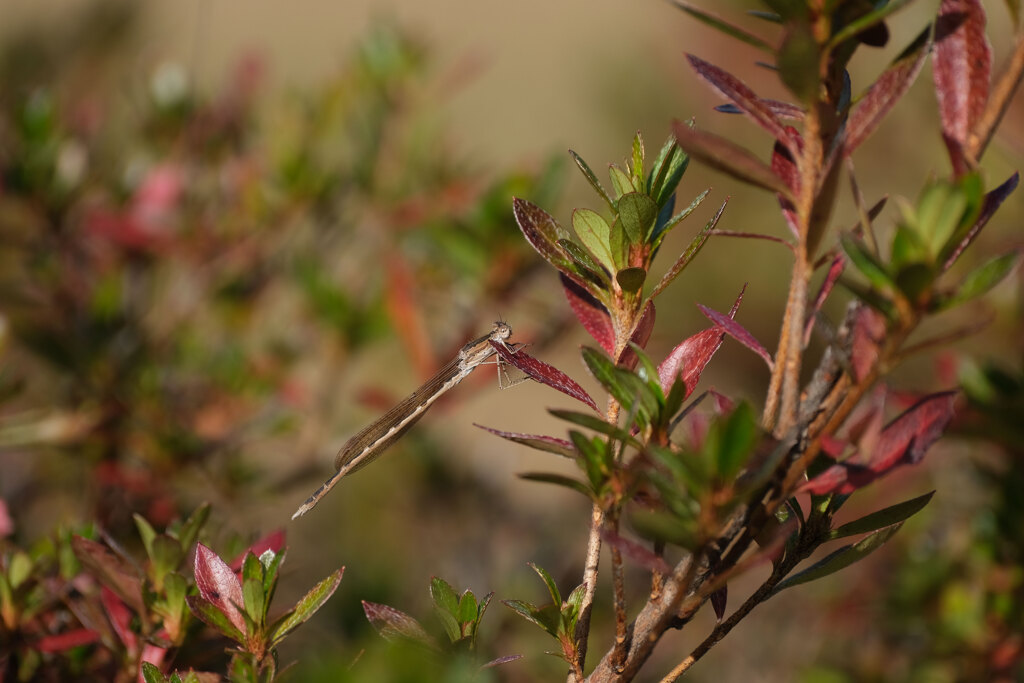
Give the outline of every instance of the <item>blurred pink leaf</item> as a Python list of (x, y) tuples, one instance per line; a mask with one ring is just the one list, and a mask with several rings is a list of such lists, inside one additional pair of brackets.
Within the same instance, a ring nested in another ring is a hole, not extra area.
[(407, 639), (433, 649), (438, 649), (436, 643), (427, 633), (416, 619), (401, 611), (389, 606), (363, 600), (362, 605), (366, 616), (368, 620), (380, 636), (390, 641), (398, 639)]
[(105, 586), (101, 586), (100, 601), (115, 632), (127, 651), (131, 653), (136, 653), (138, 648), (138, 638), (131, 628), (133, 613), (118, 597), (114, 592)]
[(992, 64), (992, 50), (986, 35), (986, 15), (980, 0), (942, 0), (935, 26), (936, 44), (932, 71), (944, 135), (962, 145), (967, 142), (974, 126), (982, 116), (988, 99)]
[(141, 581), (134, 568), (128, 561), (112, 552), (100, 543), (75, 535), (71, 539), (72, 551), (89, 573), (95, 576), (99, 582), (110, 589), (127, 605), (137, 613), (142, 614), (146, 612), (142, 594)]
[(261, 538), (253, 543), (236, 557), (230, 565), (231, 569), (236, 573), (241, 570), (246, 555), (251, 552), (258, 558), (268, 550), (272, 550), (275, 554), (279, 553), (285, 544), (286, 536), (284, 529), (277, 529)]
[(731, 317), (718, 312), (701, 304), (696, 304), (703, 314), (723, 329), (731, 336), (742, 344), (756, 353), (765, 361), (769, 368), (773, 367), (774, 363), (766, 348), (748, 331)]
[(139, 660), (139, 670), (137, 678), (137, 683), (147, 683), (142, 671), (142, 664), (147, 663), (151, 664), (159, 669), (163, 669), (163, 663), (167, 655), (167, 648), (161, 647), (147, 642), (143, 647), (142, 655)]
[(850, 363), (853, 369), (855, 379), (859, 382), (864, 379), (877, 362), (881, 344), (885, 337), (886, 331), (886, 321), (882, 314), (865, 305), (860, 305), (854, 317)]
[(100, 641), (100, 634), (96, 631), (85, 628), (78, 628), (58, 634), (46, 636), (30, 644), (31, 649), (45, 653), (53, 653), (62, 652), (77, 647)]
[(15, 527), (13, 519), (10, 515), (8, 507), (5, 500), (0, 497), (0, 538), (4, 538), (14, 533)]
[(601, 537), (611, 546), (615, 547), (625, 556), (647, 570), (659, 572), (666, 575), (671, 574), (672, 568), (663, 557), (640, 543), (624, 537), (606, 526), (601, 529)]
[(596, 404), (586, 391), (566, 374), (550, 365), (530, 356), (521, 350), (513, 352), (504, 345), (491, 340), (490, 345), (495, 349), (502, 360), (519, 369), (533, 379), (582, 402), (599, 412)]
[(848, 156), (872, 134), (890, 110), (912, 85), (921, 69), (928, 54), (930, 30), (925, 30), (911, 44), (906, 50), (897, 57), (889, 67), (872, 85), (851, 113), (847, 125), (845, 152)]
[(238, 608), (244, 604), (241, 584), (233, 571), (216, 553), (200, 542), (196, 550), (194, 566), (195, 583), (201, 597), (216, 607), (243, 634), (247, 632), (244, 618)]
[(693, 157), (714, 168), (730, 175), (742, 181), (780, 194), (788, 199), (792, 199), (791, 192), (784, 182), (775, 175), (770, 167), (749, 151), (726, 138), (707, 132), (694, 130), (680, 121), (673, 121), (673, 131), (681, 148)]
[(786, 127), (768, 104), (764, 102), (743, 82), (731, 74), (691, 54), (687, 54), (686, 58), (690, 65), (699, 76), (732, 102), (744, 113), (749, 116), (777, 140), (792, 150), (796, 150), (797, 143), (790, 135)]
[(524, 656), (516, 653), (512, 655), (507, 655), (496, 658), (480, 666), (481, 669), (491, 668), (520, 659)]
[(577, 318), (586, 330), (608, 354), (614, 353), (615, 345), (615, 334), (609, 314), (606, 308), (586, 290), (564, 273), (560, 273), (560, 278), (568, 301)]

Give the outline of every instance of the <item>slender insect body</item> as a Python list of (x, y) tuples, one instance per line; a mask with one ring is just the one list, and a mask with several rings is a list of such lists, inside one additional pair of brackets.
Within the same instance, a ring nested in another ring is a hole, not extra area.
[(308, 512), (343, 477), (370, 463), (399, 438), (421, 418), (435, 401), (470, 374), (473, 370), (497, 354), (492, 342), (508, 347), (507, 340), (511, 335), (511, 329), (505, 322), (497, 322), (490, 333), (464, 345), (457, 355), (419, 388), (382, 416), (352, 437), (343, 445), (335, 459), (336, 473), (326, 480), (293, 515), (294, 519)]

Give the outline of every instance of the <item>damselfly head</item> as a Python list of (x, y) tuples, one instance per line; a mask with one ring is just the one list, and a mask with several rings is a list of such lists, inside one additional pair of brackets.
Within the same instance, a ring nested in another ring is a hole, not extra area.
[(500, 320), (495, 322), (493, 331), (490, 338), (497, 340), (505, 340), (511, 337), (512, 331), (510, 326), (506, 323)]

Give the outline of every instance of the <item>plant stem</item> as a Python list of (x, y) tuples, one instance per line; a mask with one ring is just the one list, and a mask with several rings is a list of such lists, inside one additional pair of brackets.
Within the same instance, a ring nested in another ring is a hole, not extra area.
[(575, 638), (577, 645), (577, 656), (573, 664), (573, 671), (570, 675), (570, 680), (583, 681), (582, 672), (586, 657), (591, 616), (598, 574), (601, 545), (601, 529), (604, 523), (604, 512), (600, 506), (595, 503), (592, 509), (591, 525), (586, 556), (583, 580), (586, 587), (576, 627)]

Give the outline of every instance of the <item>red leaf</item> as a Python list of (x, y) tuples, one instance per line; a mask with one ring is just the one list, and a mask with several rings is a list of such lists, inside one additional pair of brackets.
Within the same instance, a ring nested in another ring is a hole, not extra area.
[(884, 340), (886, 332), (886, 323), (883, 315), (867, 306), (859, 306), (854, 318), (854, 327), (852, 335), (851, 358), (851, 365), (856, 379), (859, 383), (864, 379), (877, 362), (881, 344)]
[[(645, 348), (653, 328), (656, 316), (656, 313), (653, 301), (648, 301), (647, 305), (630, 338), (630, 341), (642, 349)], [(638, 360), (638, 358), (632, 348), (627, 346), (623, 351), (618, 360), (617, 364), (628, 369), (634, 368)]]
[(141, 613), (145, 611), (140, 577), (135, 573), (135, 568), (124, 559), (109, 550), (100, 543), (78, 536), (73, 536), (71, 543), (74, 554), (90, 573), (94, 576), (105, 586), (109, 587), (116, 595), (136, 612)]
[(284, 547), (286, 535), (284, 529), (278, 529), (256, 541), (234, 559), (230, 566), (234, 572), (240, 572), (246, 555), (251, 552), (258, 558), (267, 550), (272, 550), (276, 555)]
[(567, 440), (544, 435), (537, 435), (497, 430), (486, 426), (474, 423), (475, 426), (502, 438), (534, 448), (558, 454), (570, 458), (576, 458), (576, 452), (572, 443)]
[(829, 493), (848, 494), (871, 483), (899, 466), (919, 463), (928, 449), (941, 435), (953, 416), (953, 406), (957, 392), (943, 392), (925, 398), (902, 414), (883, 430), (874, 453), (868, 455), (866, 464), (853, 463), (848, 461), (834, 465), (803, 485), (799, 491), (820, 495)]
[(987, 193), (977, 220), (968, 233), (952, 253), (943, 265), (943, 271), (949, 270), (965, 249), (969, 246), (1005, 200), (1017, 187), (1019, 180), (1019, 173), (1015, 172), (1010, 178), (997, 188)]
[(673, 121), (673, 131), (681, 148), (691, 155), (709, 166), (750, 184), (781, 194), (791, 199), (791, 193), (788, 187), (772, 172), (771, 168), (749, 151), (723, 137), (702, 131), (697, 131), (678, 121)]
[(136, 635), (131, 628), (133, 613), (115, 593), (105, 586), (101, 586), (100, 600), (115, 632), (128, 651), (132, 653), (137, 652), (138, 640)]
[(146, 683), (146, 680), (142, 674), (142, 663), (149, 663), (160, 669), (163, 669), (163, 664), (168, 652), (167, 648), (161, 647), (150, 643), (144, 644), (142, 655), (139, 661), (139, 672), (137, 678), (137, 683)]
[(992, 50), (986, 36), (986, 16), (980, 0), (942, 0), (935, 26), (936, 46), (933, 58), (933, 78), (940, 111), (943, 133), (953, 140), (962, 144), (966, 142), (974, 126), (981, 117), (988, 99), (992, 61)]
[(586, 404), (596, 411), (600, 412), (596, 404), (586, 391), (566, 374), (550, 365), (530, 356), (521, 350), (513, 352), (503, 344), (491, 341), (491, 345), (495, 348), (502, 360), (521, 370), (534, 380), (551, 387)]
[(765, 361), (769, 368), (773, 367), (773, 360), (765, 347), (748, 331), (741, 325), (728, 316), (700, 304), (696, 304), (702, 313), (731, 336), (742, 344), (756, 353)]
[[(698, 333), (688, 338), (674, 348), (658, 367), (659, 381), (664, 392), (668, 392), (676, 377), (680, 376), (686, 388), (686, 396), (689, 397), (695, 389), (703, 370), (721, 345), (724, 339), (724, 331), (717, 326)], [(736, 299), (730, 312), (730, 316), (736, 315), (745, 290), (745, 286)]]
[(929, 447), (940, 437), (953, 416), (955, 399), (958, 393), (954, 391), (947, 391), (926, 397), (910, 408), (892, 422), (882, 431), (877, 448), (870, 458), (868, 464), (874, 472), (883, 472), (901, 463), (914, 464), (920, 462)]
[(234, 572), (216, 553), (200, 542), (195, 554), (194, 571), (196, 586), (201, 596), (216, 607), (242, 634), (246, 633), (245, 621), (238, 608), (244, 604), (241, 586)]
[(923, 65), (928, 53), (928, 31), (925, 31), (906, 49), (872, 85), (849, 116), (847, 127), (845, 153), (849, 155), (870, 136), (895, 104), (907, 91), (913, 83)]
[(543, 258), (567, 276), (571, 278), (582, 286), (583, 282), (570, 269), (570, 261), (558, 245), (558, 239), (568, 239), (569, 235), (565, 232), (553, 217), (541, 208), (526, 200), (515, 198), (513, 202), (513, 211), (516, 221), (527, 240)]
[(609, 355), (614, 352), (615, 344), (615, 335), (610, 316), (606, 308), (586, 290), (576, 282), (561, 272), (560, 277), (568, 302), (574, 313), (585, 329)]
[[(791, 151), (777, 141), (774, 146), (771, 161), (771, 169), (790, 189), (793, 196), (799, 195), (800, 185), (800, 175)], [(794, 237), (799, 237), (799, 227), (795, 207), (791, 201), (781, 194), (776, 194), (784, 217)], [(792, 129), (799, 148), (800, 142), (799, 133)]]
[(100, 634), (96, 631), (85, 628), (80, 628), (58, 634), (46, 636), (32, 643), (30, 647), (38, 652), (51, 653), (62, 652), (77, 647), (100, 641)]
[(748, 86), (731, 74), (691, 54), (687, 54), (686, 58), (696, 73), (724, 96), (733, 102), (741, 111), (749, 116), (773, 136), (778, 141), (784, 144), (790, 149), (796, 149), (796, 142), (790, 135), (788, 129), (776, 115), (773, 109), (756, 95)]

